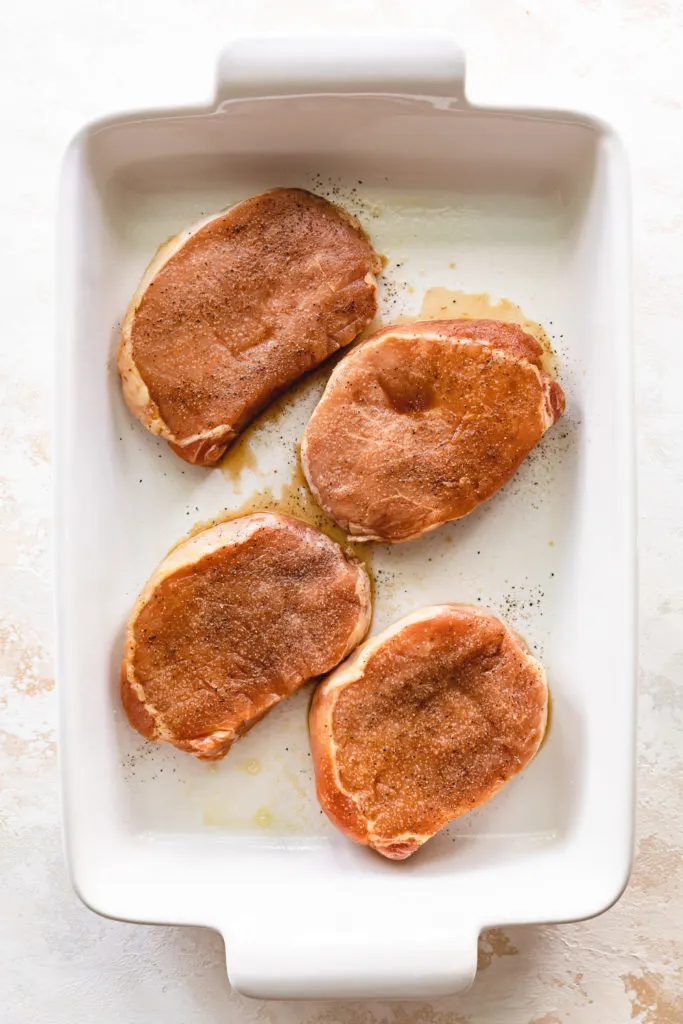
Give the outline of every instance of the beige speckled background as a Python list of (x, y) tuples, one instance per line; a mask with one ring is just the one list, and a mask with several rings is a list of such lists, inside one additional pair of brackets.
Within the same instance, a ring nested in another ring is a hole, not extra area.
[[(0, 504), (0, 1013), (3, 1024), (128, 1024), (272, 1021), (281, 1024), (476, 1024), (613, 1024), (680, 1024), (683, 1020), (683, 639), (683, 408), (680, 400), (683, 241), (683, 3), (678, 0), (365, 0), (237, 3), (233, 0), (29, 0), (0, 7), (0, 107), (2, 119), (0, 285), (3, 295)], [(201, 100), (211, 91), (214, 51), (230, 34), (388, 27), (454, 31), (468, 53), (470, 93), (476, 99), (554, 103), (604, 114), (621, 128), (632, 159), (635, 221), (635, 292), (640, 474), (641, 646), (638, 832), (634, 877), (621, 903), (598, 920), (574, 926), (493, 930), (482, 937), (478, 981), (467, 996), (431, 1004), (261, 1004), (230, 995), (221, 939), (208, 931), (129, 926), (99, 919), (81, 906), (69, 888), (60, 850), (51, 623), (51, 420), (54, 331), (53, 249), (57, 166), (64, 146), (82, 122), (109, 111)]]

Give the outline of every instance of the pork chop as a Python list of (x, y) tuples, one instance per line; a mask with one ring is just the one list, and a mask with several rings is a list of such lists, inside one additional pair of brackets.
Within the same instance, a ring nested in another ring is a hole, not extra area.
[(450, 604), (423, 608), (369, 640), (318, 686), (312, 703), (309, 722), (318, 796), (325, 814), (344, 834), (394, 860), (408, 857), (450, 821), (485, 803), (532, 760), (543, 739), (547, 720), (547, 689), (544, 670), (532, 657), (522, 639), (496, 617), (469, 606)]
[(376, 315), (376, 276), (382, 264), (357, 220), (321, 197), (299, 189), (276, 189), (241, 202), (227, 211), (203, 220), (163, 245), (143, 276), (124, 320), (118, 358), (124, 396), (131, 411), (151, 432), (167, 439), (176, 453), (189, 462), (205, 465), (215, 464), (238, 433), (274, 396), (357, 336)]
[(469, 513), (503, 486), (564, 409), (563, 389), (541, 368), (542, 346), (515, 324), (486, 320), (449, 320), (405, 324), (382, 330), (342, 359), (335, 369), (303, 435), (301, 451), (303, 469), (316, 501), (355, 540), (393, 542), (408, 540)]
[(161, 563), (142, 592), (128, 621), (122, 675), (122, 700), (130, 722), (147, 739), (168, 742), (207, 761), (224, 757), (233, 743), (275, 705), (312, 678), (331, 671), (364, 638), (371, 616), (370, 582), (363, 565), (347, 557), (340, 546), (319, 531), (295, 518), (272, 513), (257, 513), (209, 527), (180, 542)]

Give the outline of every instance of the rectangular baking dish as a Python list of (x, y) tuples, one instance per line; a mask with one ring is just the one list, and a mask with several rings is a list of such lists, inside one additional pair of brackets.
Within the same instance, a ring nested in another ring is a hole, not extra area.
[[(474, 107), (465, 97), (463, 56), (452, 40), (245, 41), (229, 48), (220, 59), (216, 100), (205, 108), (127, 115), (88, 126), (74, 139), (65, 159), (61, 192), (58, 471), (58, 607), (64, 831), (72, 884), (85, 903), (101, 914), (129, 921), (205, 925), (224, 934), (230, 980), (243, 993), (261, 997), (422, 997), (462, 991), (474, 978), (478, 934), (484, 926), (573, 920), (599, 914), (618, 898), (627, 881), (632, 847), (635, 665), (635, 555), (628, 186), (622, 147), (608, 126), (575, 113)], [(375, 550), (375, 631), (423, 604), (447, 600), (482, 604), (503, 615), (523, 634), (546, 666), (553, 699), (550, 734), (532, 765), (487, 806), (456, 822), (408, 862), (394, 864), (348, 842), (326, 822), (315, 801), (305, 722), (308, 692), (283, 703), (218, 765), (201, 764), (173, 749), (147, 744), (130, 729), (119, 706), (118, 685), (124, 623), (135, 597), (159, 560), (192, 524), (227, 510), (276, 503), (292, 493), (296, 443), (323, 383), (314, 378), (254, 431), (248, 460), (228, 474), (189, 467), (131, 419), (122, 402), (114, 359), (121, 319), (139, 277), (161, 241), (205, 215), (276, 184), (319, 190), (357, 214), (388, 261), (381, 288), (382, 318), (418, 314), (423, 293), (432, 286), (508, 297), (548, 328), (554, 342), (568, 411), (507, 488), (476, 513), (417, 542)]]

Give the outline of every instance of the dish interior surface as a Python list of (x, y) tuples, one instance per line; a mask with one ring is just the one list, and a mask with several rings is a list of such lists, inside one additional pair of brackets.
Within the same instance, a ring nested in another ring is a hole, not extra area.
[[(626, 325), (619, 304), (624, 242), (615, 192), (614, 140), (587, 122), (467, 110), (425, 100), (329, 96), (229, 103), (218, 114), (116, 123), (90, 132), (70, 154), (65, 189), (75, 208), (73, 308), (65, 460), (69, 512), (63, 557), (68, 568), (64, 599), (66, 765), (70, 805), (89, 808), (70, 838), (72, 872), (89, 902), (123, 916), (209, 923), (215, 915), (191, 878), (162, 911), (150, 895), (177, 881), (190, 857), (206, 871), (227, 871), (241, 859), (279, 857), (277, 872), (323, 874), (329, 866), (378, 880), (398, 872), (417, 883), (436, 874), (479, 893), (478, 924), (498, 922), (492, 885), (530, 885), (540, 858), (556, 865), (536, 900), (510, 899), (502, 916), (513, 920), (589, 912), (610, 895), (623, 871), (624, 801), (614, 797), (628, 787), (631, 685), (627, 657), (628, 588), (622, 563), (623, 438), (618, 436)], [(332, 365), (316, 372), (268, 410), (228, 456), (223, 470), (193, 469), (134, 421), (124, 406), (114, 357), (128, 299), (159, 244), (200, 218), (278, 184), (303, 187), (324, 195), (358, 216), (387, 264), (380, 282), (380, 322), (419, 317), (426, 293), (433, 288), (449, 290), (440, 293), (447, 316), (469, 311), (469, 293), (509, 299), (548, 330), (568, 410), (502, 491), (470, 516), (405, 545), (371, 547), (368, 556), (376, 590), (372, 633), (425, 604), (455, 601), (488, 608), (514, 626), (546, 668), (553, 703), (549, 733), (535, 761), (486, 806), (451, 824), (409, 862), (391, 866), (337, 834), (316, 804), (306, 725), (310, 686), (275, 709), (219, 763), (201, 763), (167, 745), (148, 744), (130, 728), (120, 705), (118, 688), (124, 624), (139, 591), (165, 553), (191, 527), (218, 515), (274, 507), (315, 519), (298, 470), (297, 443)], [(562, 865), (571, 854), (574, 873), (592, 877), (573, 904), (559, 892)], [(134, 852), (149, 898), (127, 899), (125, 874)]]

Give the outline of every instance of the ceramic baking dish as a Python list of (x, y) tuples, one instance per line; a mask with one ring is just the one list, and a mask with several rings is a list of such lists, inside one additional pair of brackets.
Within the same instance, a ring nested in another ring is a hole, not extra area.
[[(260, 997), (431, 996), (462, 990), (474, 978), (478, 934), (484, 926), (567, 921), (600, 913), (619, 897), (629, 874), (633, 821), (635, 589), (628, 190), (623, 150), (609, 127), (571, 113), (475, 107), (465, 98), (463, 57), (451, 40), (434, 40), (269, 41), (237, 43), (220, 58), (216, 101), (206, 108), (127, 115), (91, 125), (80, 133), (66, 155), (61, 193), (58, 485), (58, 609), (65, 837), (73, 884), (81, 898), (98, 913), (127, 920), (209, 926), (225, 936), (229, 977), (240, 991)], [(185, 465), (129, 417), (122, 401), (114, 362), (121, 317), (144, 268), (161, 242), (200, 217), (275, 184), (305, 186), (329, 196), (358, 214), (388, 262), (382, 284), (382, 317), (418, 314), (424, 293), (432, 287), (509, 298), (551, 333), (568, 402), (567, 413), (500, 495), (466, 519), (404, 546), (376, 548), (372, 561), (377, 587), (374, 631), (420, 605), (451, 599), (491, 607), (519, 629), (548, 668), (553, 718), (547, 740), (532, 765), (487, 806), (453, 824), (408, 862), (394, 864), (348, 842), (325, 821), (315, 800), (305, 722), (307, 691), (282, 704), (218, 765), (208, 766), (170, 748), (148, 745), (130, 729), (119, 707), (118, 682), (125, 618), (139, 590), (165, 552), (192, 524), (228, 510), (306, 499), (296, 481), (295, 445), (322, 385), (319, 375), (266, 416), (233, 469), (208, 471)]]

